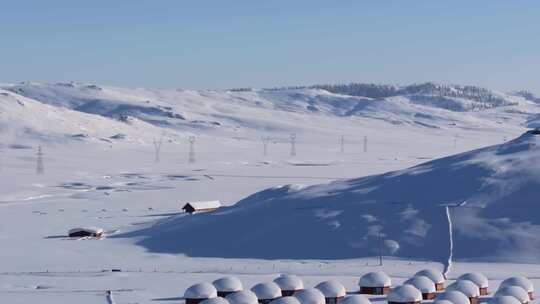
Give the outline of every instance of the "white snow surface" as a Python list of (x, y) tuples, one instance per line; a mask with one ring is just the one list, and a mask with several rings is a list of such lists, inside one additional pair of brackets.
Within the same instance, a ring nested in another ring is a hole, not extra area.
[(191, 286), (187, 289), (186, 290), (184, 294), (184, 298), (189, 299), (206, 299), (213, 298), (217, 297), (217, 293), (216, 289), (212, 284), (204, 282), (205, 283), (199, 283)]
[(283, 274), (278, 277), (274, 279), (274, 281), (281, 289), (282, 290), (286, 290), (290, 291), (303, 289), (305, 287), (301, 278), (295, 275), (287, 274)]
[(295, 292), (294, 296), (298, 299), (301, 304), (324, 304), (325, 302), (325, 298), (321, 291), (315, 288), (305, 288), (307, 289), (300, 290), (296, 292)]
[(243, 290), (227, 295), (225, 299), (231, 304), (257, 304), (258, 300), (256, 296), (252, 291), (248, 290)]
[(470, 298), (474, 297), (478, 297), (480, 296), (480, 292), (479, 287), (473, 282), (469, 280), (460, 279), (446, 287), (446, 290), (450, 291), (452, 290), (459, 291), (463, 293), (468, 297)]
[(354, 294), (356, 295), (349, 295), (342, 299), (340, 303), (345, 304), (371, 304), (371, 302), (368, 297), (364, 296), (366, 295)]
[(415, 272), (415, 276), (424, 276), (429, 278), (433, 283), (437, 283), (437, 284), (446, 282), (443, 274), (441, 271), (434, 269), (424, 269), (420, 271), (419, 270), (416, 274)]
[(489, 285), (489, 281), (487, 277), (483, 274), (479, 272), (469, 272), (471, 273), (466, 273), (462, 275), (457, 279), (460, 280), (464, 280), (473, 282), (478, 288), (487, 288)]
[[(495, 288), (508, 276), (525, 276), (538, 284), (538, 224), (534, 199), (537, 195), (537, 139), (520, 135), (539, 121), (540, 109), (534, 98), (494, 92), (498, 97), (488, 104), (465, 98), (457, 89), (456, 98), (424, 91), (381, 99), (330, 93), (322, 89), (254, 90), (250, 92), (134, 89), (75, 83), (47, 84), (27, 83), (1, 86), (0, 95), (0, 301), (4, 303), (107, 303), (109, 290), (117, 303), (181, 303), (184, 290), (198, 282), (211, 282), (224, 276), (236, 276), (247, 286), (273, 280), (280, 272), (299, 275), (308, 289), (325, 280), (336, 279), (349, 290), (357, 290), (358, 274), (384, 270), (397, 285), (424, 268), (443, 269), (448, 257), (448, 225), (442, 208), (448, 204), (454, 225), (455, 257), (447, 278), (450, 282), (469, 270), (484, 272)], [(181, 214), (179, 202), (212, 200), (219, 199), (225, 207), (214, 213), (190, 216)], [(71, 227), (104, 227), (105, 239), (66, 239), (65, 234)], [(195, 136), (196, 163), (188, 163), (189, 136)], [(38, 146), (42, 146), (44, 174), (36, 174)], [(160, 162), (156, 162), (153, 141), (162, 141)], [(296, 133), (296, 156), (291, 156), (290, 133)], [(267, 155), (263, 155), (262, 137), (269, 137)], [(374, 303), (385, 303), (384, 297), (368, 297)], [(380, 243), (385, 261), (379, 266)], [(196, 221), (203, 228), (192, 235)], [(339, 151), (341, 135), (344, 139), (344, 152)]]
[(469, 299), (465, 294), (460, 291), (454, 290), (449, 290), (451, 291), (446, 291), (437, 295), (435, 299), (434, 303), (438, 303), (438, 301), (445, 300), (447, 300), (454, 304), (470, 304), (470, 300)]
[(416, 276), (410, 279), (406, 281), (405, 280), (405, 284), (409, 284), (414, 286), (415, 287), (423, 293), (435, 293), (436, 291), (435, 283), (428, 277), (426, 276)]

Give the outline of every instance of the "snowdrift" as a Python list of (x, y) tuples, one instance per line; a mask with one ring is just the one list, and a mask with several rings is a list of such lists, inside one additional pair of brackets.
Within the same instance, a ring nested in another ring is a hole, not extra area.
[(141, 237), (137, 243), (154, 252), (183, 253), (191, 256), (278, 259), (344, 259), (378, 255), (380, 243), (385, 254), (404, 258), (427, 259), (446, 262), (451, 254), (450, 239), (452, 234), (454, 259), (467, 260), (522, 262), (540, 262), (540, 225), (538, 201), (540, 194), (540, 135), (528, 133), (506, 143), (435, 160), (401, 171), (307, 187), (293, 186), (276, 187), (256, 193), (240, 201), (236, 205), (207, 214), (174, 217), (150, 227), (127, 234), (122, 237)]

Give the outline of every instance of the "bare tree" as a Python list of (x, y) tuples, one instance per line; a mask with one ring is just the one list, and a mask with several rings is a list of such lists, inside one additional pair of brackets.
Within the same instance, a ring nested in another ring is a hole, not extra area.
[(196, 137), (194, 136), (190, 136), (188, 139), (190, 146), (188, 160), (189, 163), (195, 163), (196, 160), (195, 155), (195, 147)]

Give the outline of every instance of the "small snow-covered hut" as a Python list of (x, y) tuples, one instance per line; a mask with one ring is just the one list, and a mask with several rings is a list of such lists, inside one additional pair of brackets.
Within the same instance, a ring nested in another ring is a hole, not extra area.
[(468, 273), (464, 274), (457, 279), (460, 280), (467, 280), (471, 281), (478, 286), (480, 294), (481, 295), (487, 295), (488, 293), (488, 287), (489, 283), (487, 277), (481, 273), (477, 272), (471, 272), (473, 273)]
[(82, 227), (80, 228), (74, 228), (69, 230), (68, 232), (68, 236), (71, 237), (102, 237), (105, 231), (101, 228), (93, 227)]
[(358, 294), (354, 294), (356, 295), (349, 295), (343, 298), (340, 302), (340, 304), (371, 304), (371, 302), (366, 296)]
[(519, 300), (522, 304), (525, 304), (530, 302), (531, 300), (527, 291), (520, 286), (514, 285), (510, 285), (512, 286), (503, 286), (498, 289), (494, 296), (496, 297), (499, 296), (512, 296)]
[(448, 291), (446, 291), (437, 295), (435, 299), (434, 303), (437, 303), (444, 304), (440, 302), (444, 300), (452, 302), (454, 304), (470, 304), (469, 298), (464, 294), (460, 291), (452, 290)]
[(440, 291), (445, 289), (444, 288), (445, 278), (443, 273), (437, 270), (433, 269), (425, 269), (416, 273), (415, 276), (425, 276), (432, 280), (435, 284), (436, 291)]
[(229, 304), (229, 303), (225, 298), (221, 297), (215, 297), (217, 298), (212, 298), (201, 301), (199, 304)]
[(532, 300), (534, 299), (534, 286), (532, 282), (527, 278), (522, 276), (517, 276), (515, 277), (511, 277), (506, 279), (501, 282), (500, 287), (507, 286), (513, 286), (511, 285), (519, 286), (526, 290), (527, 291), (529, 295), (529, 299)]
[(301, 304), (298, 299), (292, 296), (286, 296), (277, 299), (269, 303), (272, 304)]
[(364, 294), (370, 294), (379, 295), (388, 294), (391, 286), (391, 280), (389, 276), (385, 273), (381, 271), (376, 271), (374, 272), (370, 272), (363, 275), (360, 279), (358, 284), (360, 288), (359, 293)]
[(325, 304), (335, 304), (339, 301), (346, 295), (346, 291), (344, 286), (339, 282), (335, 280), (329, 280), (320, 283), (314, 287), (323, 293), (325, 300)]
[(294, 295), (298, 300), (301, 304), (325, 304), (325, 298), (323, 294), (318, 289), (312, 288), (309, 288), (297, 291)]
[(187, 304), (198, 304), (203, 301), (207, 299), (216, 298), (217, 296), (217, 291), (213, 285), (209, 283), (200, 283), (193, 285), (186, 290), (184, 294), (185, 302)]
[(417, 304), (421, 303), (422, 299), (423, 299), (422, 294), (417, 288), (410, 284), (407, 284), (391, 288), (387, 296), (387, 300), (388, 304)]
[(237, 278), (232, 276), (225, 276), (227, 277), (223, 277), (216, 280), (212, 283), (216, 289), (218, 297), (225, 297), (230, 294), (239, 291), (243, 290), (243, 286), (241, 281)]
[(215, 200), (213, 201), (202, 201), (188, 202), (181, 208), (187, 213), (191, 213), (189, 214), (204, 212), (208, 212), (213, 211), (221, 207), (221, 205), (220, 201)]
[(436, 289), (435, 284), (431, 279), (426, 276), (416, 276), (410, 279), (406, 281), (405, 280), (405, 284), (409, 284), (415, 286), (422, 294), (422, 298), (425, 300), (430, 300), (434, 298), (435, 297)]
[(492, 304), (518, 304), (520, 303), (519, 300), (512, 296), (496, 296), (498, 297), (494, 297), (487, 303)]
[(273, 280), (280, 288), (284, 297), (287, 296), (292, 296), (295, 292), (303, 289), (304, 287), (303, 281), (297, 276), (295, 275), (291, 275), (283, 274)]
[(247, 290), (243, 290), (233, 293), (229, 294), (225, 299), (231, 304), (258, 304), (258, 300), (256, 296), (252, 291)]
[(458, 280), (448, 286), (447, 290), (451, 291), (452, 290), (459, 291), (466, 295), (468, 297), (471, 304), (478, 304), (479, 302), (480, 291), (478, 286), (473, 282), (469, 280)]
[(258, 302), (262, 304), (267, 304), (278, 298), (282, 297), (282, 292), (279, 286), (274, 282), (264, 282), (266, 283), (261, 283), (254, 285), (251, 289), (252, 292), (254, 292), (258, 299)]

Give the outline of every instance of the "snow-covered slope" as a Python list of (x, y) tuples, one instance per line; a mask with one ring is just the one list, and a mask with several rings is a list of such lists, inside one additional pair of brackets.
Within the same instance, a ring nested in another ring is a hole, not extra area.
[(449, 225), (453, 233), (453, 258), (458, 259), (540, 262), (540, 226), (538, 200), (540, 193), (540, 135), (528, 133), (506, 143), (432, 161), (401, 171), (303, 188), (299, 186), (286, 186), (271, 188), (249, 196), (231, 207), (207, 214), (177, 217), (129, 235), (144, 238), (138, 243), (152, 251), (182, 253), (194, 256), (247, 257), (268, 258), (326, 258), (335, 259), (373, 256), (379, 254), (379, 241), (381, 241), (386, 255), (394, 255), (405, 258), (430, 259), (445, 262), (450, 254)]
[(25, 139), (32, 139), (44, 142), (63, 142), (71, 140), (94, 140), (108, 144), (117, 140), (140, 143), (145, 141), (150, 142), (153, 137), (160, 136), (161, 131), (157, 127), (135, 118), (122, 122), (65, 108), (48, 105), (12, 92), (0, 89), (0, 129), (2, 137), (2, 142), (10, 143), (16, 139), (19, 143)]
[(401, 87), (356, 84), (345, 86), (316, 86), (305, 88), (214, 91), (130, 89), (75, 83), (46, 84), (26, 82), (14, 85), (3, 85), (4, 89), (18, 95), (58, 108), (62, 108), (103, 117), (116, 122), (126, 122), (135, 119), (171, 132), (182, 131), (226, 137), (260, 137), (262, 133), (287, 134), (292, 132), (332, 134), (343, 131), (336, 130), (335, 126), (363, 127), (373, 125), (374, 121), (392, 126), (402, 126), (421, 132), (427, 129), (466, 130), (523, 129), (540, 111), (537, 103), (529, 95), (517, 94), (505, 94), (476, 87), (439, 85), (431, 83)]

